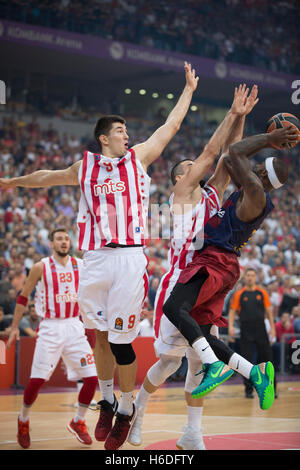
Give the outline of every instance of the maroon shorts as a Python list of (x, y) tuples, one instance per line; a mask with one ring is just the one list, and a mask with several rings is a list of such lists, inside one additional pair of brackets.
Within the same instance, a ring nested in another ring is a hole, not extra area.
[(227, 294), (234, 287), (240, 276), (240, 269), (237, 255), (213, 246), (209, 246), (200, 252), (197, 252), (192, 262), (188, 264), (186, 268), (181, 273), (179, 277), (178, 282), (185, 284), (196, 274), (200, 272), (208, 275), (200, 290), (197, 300), (190, 314), (196, 320), (199, 325), (213, 324), (220, 327), (228, 325), (226, 319), (222, 316), (224, 301)]
[(85, 334), (87, 337), (89, 343), (92, 349), (95, 349), (96, 343), (96, 334), (94, 329), (85, 329)]

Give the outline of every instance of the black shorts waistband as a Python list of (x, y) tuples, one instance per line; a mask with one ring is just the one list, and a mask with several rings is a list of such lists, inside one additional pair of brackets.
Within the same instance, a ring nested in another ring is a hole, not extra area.
[(114, 248), (125, 248), (138, 247), (142, 247), (143, 245), (141, 244), (127, 245), (112, 243), (108, 243), (110, 244), (105, 245), (105, 247)]

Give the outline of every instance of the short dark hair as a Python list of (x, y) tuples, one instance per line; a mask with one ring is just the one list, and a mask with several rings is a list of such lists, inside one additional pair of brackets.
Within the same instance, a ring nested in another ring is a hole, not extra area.
[(101, 145), (99, 141), (99, 136), (103, 134), (108, 135), (112, 127), (113, 123), (118, 122), (122, 124), (126, 124), (126, 122), (124, 118), (118, 115), (105, 115), (98, 119), (94, 128), (94, 136), (97, 143), (100, 147), (101, 149)]
[(49, 235), (49, 239), (52, 243), (54, 239), (54, 235), (59, 232), (63, 232), (68, 234), (68, 230), (66, 228), (62, 227), (61, 228), (57, 228), (51, 231), (51, 233)]
[(251, 271), (255, 272), (256, 276), (257, 274), (257, 272), (255, 268), (251, 267), (247, 267), (245, 270), (244, 274), (248, 273), (247, 272)]
[(178, 162), (172, 167), (170, 177), (173, 185), (177, 184), (176, 183), (176, 176), (178, 175), (182, 175), (183, 173), (183, 171), (181, 167), (181, 164), (186, 161), (193, 161), (190, 159), (184, 159)]

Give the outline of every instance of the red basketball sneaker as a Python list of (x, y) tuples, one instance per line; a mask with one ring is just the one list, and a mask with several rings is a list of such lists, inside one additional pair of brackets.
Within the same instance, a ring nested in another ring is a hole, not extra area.
[(108, 435), (106, 440), (104, 446), (106, 450), (117, 450), (121, 448), (127, 441), (131, 427), (132, 427), (136, 417), (136, 409), (133, 403), (133, 412), (131, 416), (125, 415), (118, 413), (116, 414), (116, 418), (115, 423), (112, 429)]
[(92, 440), (90, 436), (87, 431), (86, 424), (85, 426), (85, 421), (81, 420), (76, 421), (75, 423), (74, 418), (67, 427), (68, 430), (73, 434), (74, 434), (79, 441), (80, 442), (87, 445), (91, 445), (92, 444)]
[(95, 430), (95, 437), (97, 441), (105, 441), (108, 435), (112, 428), (112, 424), (113, 418), (117, 410), (118, 406), (118, 402), (114, 394), (114, 403), (111, 405), (107, 400), (102, 400), (99, 402), (100, 408), (100, 414)]
[(25, 449), (30, 447), (30, 443), (29, 424), (29, 420), (25, 421), (27, 422), (22, 422), (18, 416), (18, 430), (17, 439), (20, 446)]

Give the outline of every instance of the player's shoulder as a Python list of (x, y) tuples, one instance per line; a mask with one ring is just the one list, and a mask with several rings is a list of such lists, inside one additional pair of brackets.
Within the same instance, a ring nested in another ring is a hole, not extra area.
[(49, 262), (50, 258), (50, 256), (48, 257), (44, 257), (39, 260), (39, 261), (34, 264), (32, 268), (37, 268), (35, 269), (43, 268), (45, 263)]
[(47, 258), (44, 258), (34, 264), (31, 268), (30, 271), (30, 275), (33, 276), (39, 276), (43, 273), (44, 267), (44, 261), (42, 261), (46, 259)]

